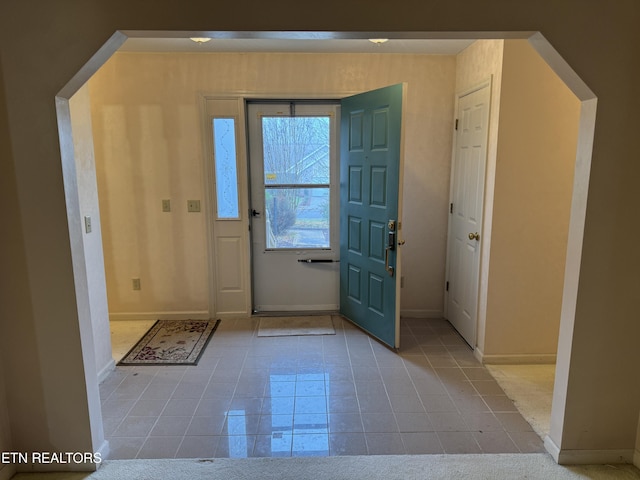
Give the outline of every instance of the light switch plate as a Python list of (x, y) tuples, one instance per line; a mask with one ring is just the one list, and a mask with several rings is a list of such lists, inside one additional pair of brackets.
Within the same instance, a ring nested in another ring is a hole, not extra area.
[(187, 201), (188, 205), (188, 212), (199, 212), (201, 211), (200, 206), (200, 200), (189, 200)]
[(85, 232), (87, 233), (91, 233), (92, 229), (91, 221), (91, 217), (89, 216), (85, 216), (84, 218), (85, 228)]
[(171, 210), (171, 203), (170, 199), (163, 199), (162, 202), (162, 212), (170, 212)]

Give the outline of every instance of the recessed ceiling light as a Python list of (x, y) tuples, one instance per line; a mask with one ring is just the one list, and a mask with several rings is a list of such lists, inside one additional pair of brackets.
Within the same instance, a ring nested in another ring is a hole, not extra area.
[(208, 37), (192, 37), (189, 39), (196, 43), (202, 44), (208, 42), (212, 39)]
[(377, 45), (380, 45), (387, 42), (390, 39), (384, 38), (372, 38), (374, 39), (369, 39), (369, 41)]

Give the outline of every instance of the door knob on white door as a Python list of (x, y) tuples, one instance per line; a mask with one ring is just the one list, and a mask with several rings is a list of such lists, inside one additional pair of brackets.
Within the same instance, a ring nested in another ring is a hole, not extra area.
[(468, 237), (470, 240), (474, 240), (479, 241), (480, 237), (479, 233), (475, 232), (476, 233), (469, 233)]

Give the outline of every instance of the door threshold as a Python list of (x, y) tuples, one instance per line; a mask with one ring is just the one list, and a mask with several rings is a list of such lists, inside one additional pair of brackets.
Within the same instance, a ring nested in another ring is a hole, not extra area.
[(339, 310), (315, 311), (272, 311), (252, 312), (252, 317), (281, 317), (304, 316), (310, 316), (333, 315), (339, 315)]

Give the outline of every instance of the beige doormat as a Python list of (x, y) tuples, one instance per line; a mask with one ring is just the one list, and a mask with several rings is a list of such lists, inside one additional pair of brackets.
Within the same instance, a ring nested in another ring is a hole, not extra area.
[(286, 336), (325, 335), (335, 335), (335, 331), (332, 320), (330, 315), (308, 315), (305, 316), (267, 317), (260, 317), (258, 336), (261, 337)]

